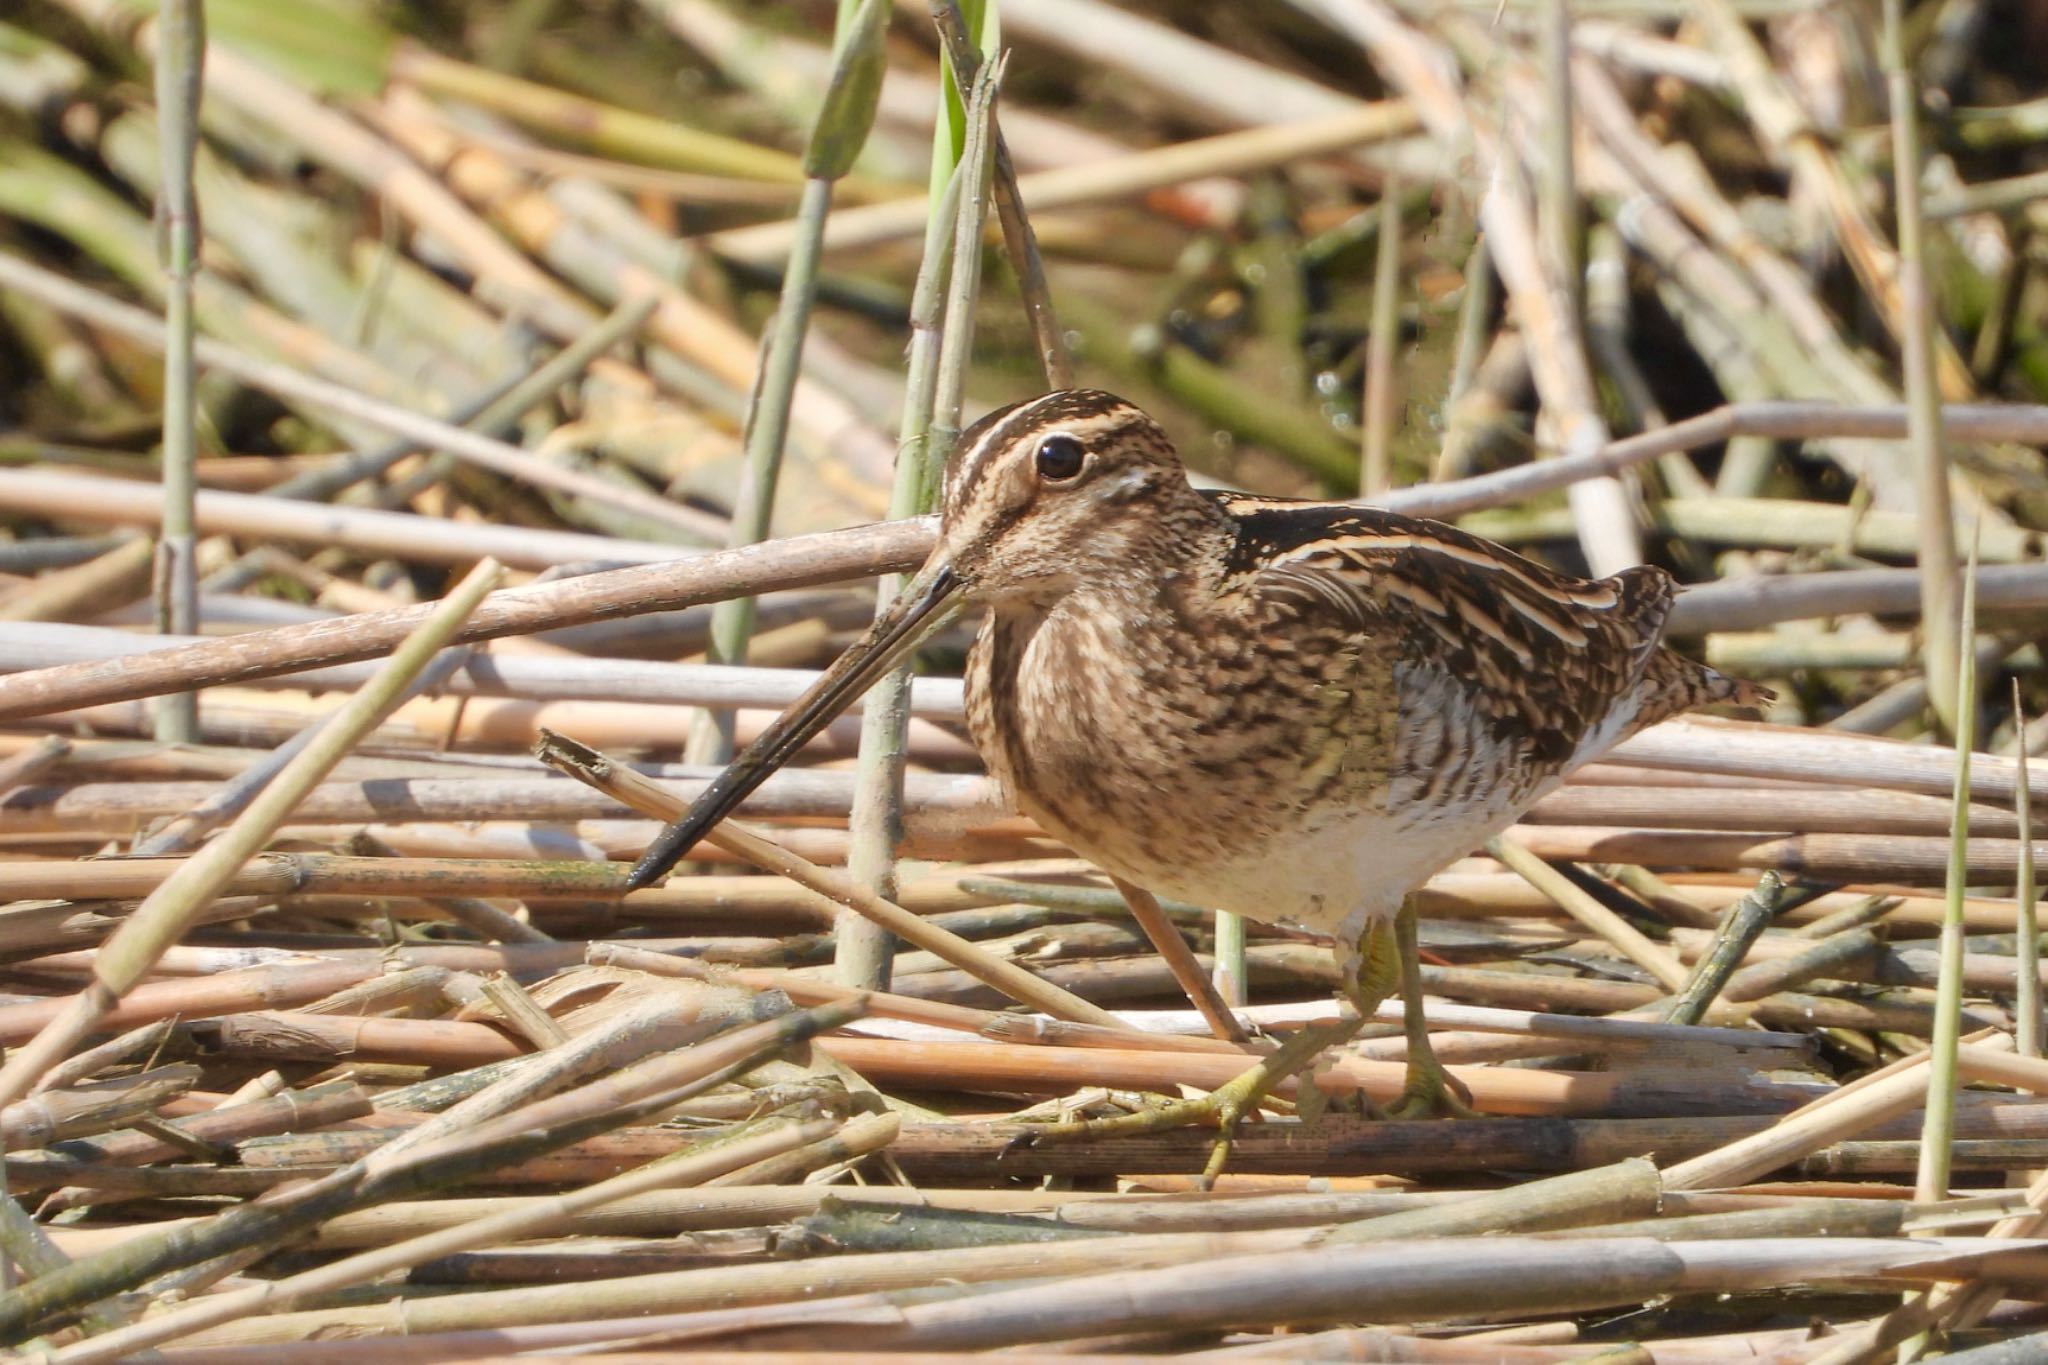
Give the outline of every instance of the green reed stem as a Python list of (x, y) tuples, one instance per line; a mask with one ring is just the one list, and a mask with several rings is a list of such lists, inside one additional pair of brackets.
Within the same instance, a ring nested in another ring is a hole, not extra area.
[(1785, 886), (1776, 871), (1765, 871), (1754, 889), (1733, 905), (1724, 916), (1711, 949), (1699, 958), (1689, 980), (1663, 1011), (1664, 1023), (1693, 1025), (1699, 1023), (1755, 943), (1775, 917), (1784, 898)]
[(2024, 713), (2021, 704), (2018, 678), (2013, 679), (2013, 709), (2015, 729), (2021, 740), (2015, 752), (2016, 766), (2015, 812), (2018, 826), (2019, 849), (2016, 888), (2016, 1048), (2021, 1056), (2042, 1056), (2042, 1005), (2039, 972), (2039, 936), (2035, 864), (2030, 811), (2030, 796)]
[(991, 148), (995, 97), (1003, 76), (1003, 60), (985, 64), (976, 76), (968, 106), (968, 134), (961, 159), (959, 205), (955, 221), (952, 270), (946, 300), (929, 439), (932, 449), (950, 452), (958, 438), (966, 375), (971, 361), (975, 311), (981, 279), (981, 241), (990, 204)]
[[(733, 518), (731, 545), (737, 548), (766, 538), (781, 468), (805, 338), (816, 299), (823, 233), (836, 182), (847, 175), (873, 123), (886, 56), (883, 46), (889, 10), (886, 0), (865, 0), (837, 36), (834, 71), (804, 157), (805, 180), (796, 220), (797, 227), (753, 400), (749, 407), (744, 440), (746, 467)], [(746, 595), (721, 602), (713, 610), (708, 654), (713, 663), (744, 663), (755, 617), (755, 598)], [(689, 747), (693, 762), (722, 762), (731, 755), (733, 712), (707, 709)]]
[[(155, 573), (156, 625), (161, 632), (188, 636), (198, 633), (198, 577), (196, 563), (196, 366), (194, 356), (194, 288), (201, 234), (194, 183), (205, 39), (203, 0), (164, 0), (158, 16), (156, 86), (163, 171), (159, 210), (159, 243), (166, 285), (166, 335), (162, 435), (162, 479), (164, 502)], [(187, 743), (197, 739), (197, 694), (182, 691), (160, 698), (155, 713), (155, 736), (160, 742)]]
[[(932, 411), (937, 387), (943, 296), (953, 257), (953, 238), (962, 177), (957, 167), (931, 205), (911, 307), (905, 395), (890, 509), (891, 519), (915, 516), (931, 509), (944, 453), (931, 440)], [(896, 849), (902, 838), (902, 781), (906, 763), (912, 665), (907, 661), (880, 679), (864, 699), (853, 800), (850, 811), (848, 872), (856, 882), (885, 899), (896, 899)], [(841, 982), (858, 988), (885, 989), (889, 980), (894, 937), (865, 917), (842, 911), (835, 920), (835, 964)], [(877, 615), (884, 611), (903, 585), (904, 576), (890, 573), (877, 580)]]
[(1947, 460), (1943, 447), (1941, 403), (1934, 338), (1937, 325), (1933, 313), (1921, 196), (1917, 90), (1905, 54), (1902, 33), (1903, 0), (1884, 0), (1882, 54), (1890, 107), (1901, 320), (1901, 355), (1909, 425), (1908, 440), (1917, 473), (1924, 659), (1931, 703), (1943, 731), (1958, 735), (1964, 698), (1949, 686), (1961, 678), (1962, 637), (1953, 633), (1956, 557)]
[[(1964, 649), (1957, 660), (1955, 727), (1955, 774), (1945, 908), (1939, 947), (1939, 975), (1931, 1045), (1930, 1072), (1914, 1198), (1927, 1203), (1947, 1197), (1951, 1168), (1964, 968), (1964, 907), (1968, 878), (1969, 789), (1971, 750), (1975, 737), (1975, 654)], [(1976, 612), (1977, 564), (1974, 544), (1964, 579), (1957, 639), (1973, 638)]]

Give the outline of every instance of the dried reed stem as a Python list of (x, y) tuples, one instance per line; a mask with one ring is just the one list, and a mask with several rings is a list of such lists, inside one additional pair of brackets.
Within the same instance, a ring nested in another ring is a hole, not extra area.
[(231, 825), (155, 890), (101, 949), (90, 984), (25, 1047), (9, 1056), (0, 1071), (0, 1105), (26, 1095), (38, 1078), (88, 1035), (269, 838), (303, 796), (382, 718), (414, 676), (432, 659), (500, 578), (500, 568), (488, 559), (463, 580), (391, 657), (385, 668), (321, 729), (320, 736), (296, 757)]
[[(934, 953), (1005, 994), (1057, 1017), (1121, 1029), (1118, 1018), (957, 936), (800, 857), (729, 819), (705, 835), (707, 840), (770, 872), (787, 877), (823, 898), (863, 915), (905, 940)], [(544, 762), (665, 823), (679, 817), (689, 804), (654, 782), (565, 736), (545, 732), (537, 753)]]

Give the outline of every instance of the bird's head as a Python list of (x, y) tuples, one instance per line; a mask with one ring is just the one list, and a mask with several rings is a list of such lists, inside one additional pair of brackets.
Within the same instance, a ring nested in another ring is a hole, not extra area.
[(669, 826), (636, 864), (628, 883), (635, 888), (657, 881), (710, 828), (964, 603), (1046, 605), (1083, 582), (1112, 583), (1131, 577), (1131, 566), (1175, 536), (1194, 536), (1214, 514), (1186, 482), (1181, 464), (1164, 432), (1136, 406), (1113, 395), (1093, 390), (1061, 390), (996, 411), (963, 433), (946, 473), (940, 539), (924, 566), (881, 613), (868, 631), (711, 783), (681, 820)]
[(990, 413), (962, 435), (946, 472), (940, 540), (921, 577), (943, 573), (967, 599), (990, 604), (1056, 598), (1080, 582), (1115, 582), (1160, 537), (1173, 535), (1196, 501), (1172, 444), (1158, 424), (1128, 400), (1096, 390), (1061, 390)]

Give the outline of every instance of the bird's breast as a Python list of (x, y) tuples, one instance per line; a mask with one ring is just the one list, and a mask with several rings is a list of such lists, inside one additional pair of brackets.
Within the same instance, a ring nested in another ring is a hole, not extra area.
[(1224, 885), (1336, 812), (1372, 818), (1388, 811), (1399, 769), (1398, 710), (1392, 667), (1379, 667), (1353, 638), (1267, 640), (1254, 627), (1214, 628), (1168, 609), (1155, 614), (1067, 603), (1041, 615), (997, 614), (985, 625), (970, 659), (967, 680), (968, 720), (979, 750), (1015, 803), (1055, 835), (1108, 870), (1163, 892), (1215, 904), (1230, 897)]

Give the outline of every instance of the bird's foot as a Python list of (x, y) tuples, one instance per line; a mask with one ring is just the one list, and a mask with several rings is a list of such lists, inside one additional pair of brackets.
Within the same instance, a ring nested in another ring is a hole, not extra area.
[(1481, 1115), (1472, 1107), (1470, 1090), (1448, 1072), (1426, 1049), (1419, 1057), (1412, 1052), (1401, 1094), (1380, 1112), (1389, 1120), (1419, 1120), (1443, 1118), (1475, 1118)]
[(1267, 1093), (1290, 1077), (1306, 1069), (1323, 1050), (1349, 1040), (1361, 1025), (1352, 1017), (1329, 1024), (1305, 1027), (1256, 1064), (1209, 1094), (1115, 1117), (1048, 1125), (1032, 1135), (1035, 1141), (1127, 1136), (1155, 1133), (1197, 1124), (1216, 1126), (1220, 1131), (1198, 1183), (1205, 1189), (1212, 1186), (1227, 1162), (1238, 1123), (1257, 1110)]

